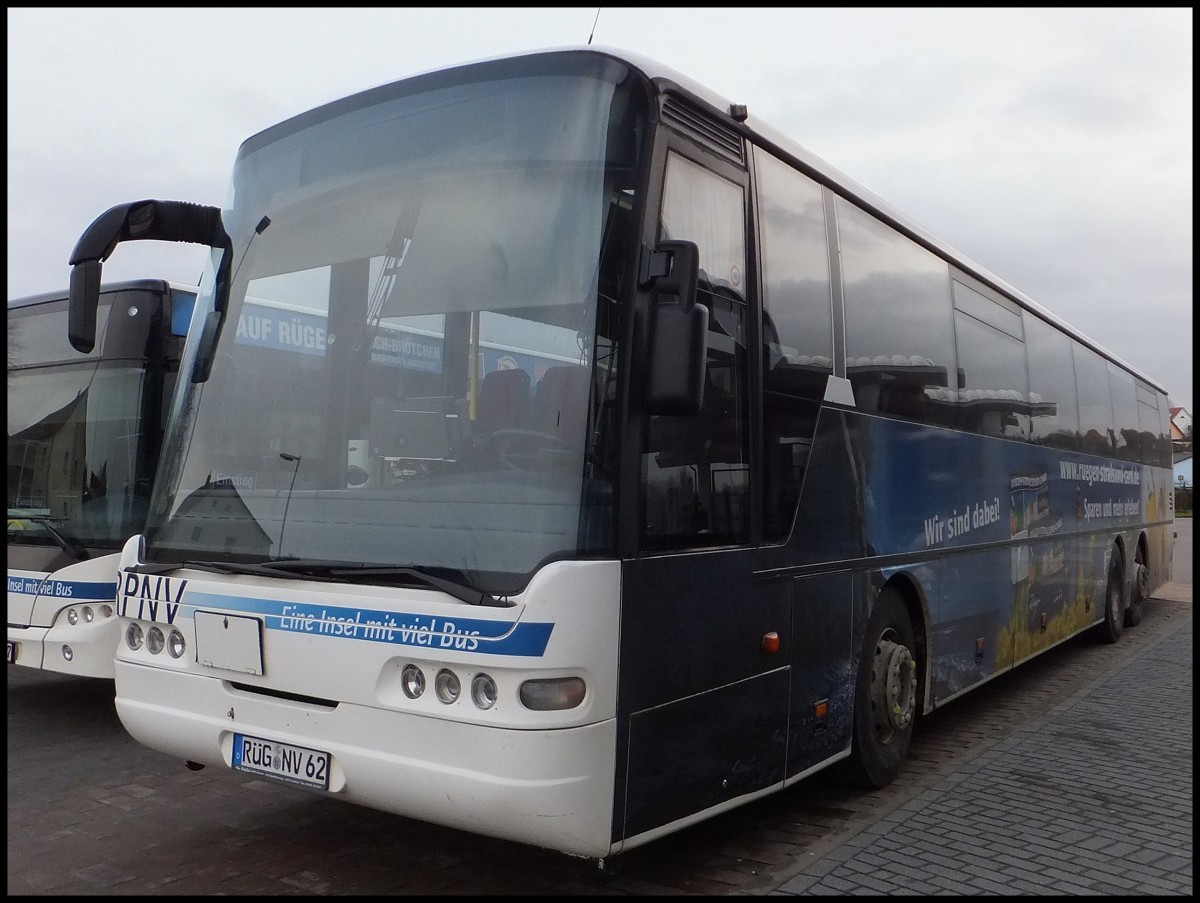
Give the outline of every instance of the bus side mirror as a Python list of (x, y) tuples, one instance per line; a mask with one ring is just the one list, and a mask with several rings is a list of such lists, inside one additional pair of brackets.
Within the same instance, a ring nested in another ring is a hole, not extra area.
[(644, 259), (642, 285), (653, 286), (655, 293), (651, 314), (647, 408), (650, 414), (696, 416), (702, 408), (705, 369), (707, 354), (708, 309), (696, 302), (698, 277), (698, 248), (693, 241), (663, 241)]
[(85, 354), (91, 352), (95, 344), (97, 310), (101, 276), (101, 265), (99, 261), (85, 260), (71, 269), (69, 288), (68, 335), (71, 345), (77, 350)]
[(102, 266), (120, 242), (131, 240), (157, 240), (205, 244), (215, 248), (229, 249), (229, 239), (223, 227), (219, 208), (176, 201), (143, 200), (114, 206), (94, 220), (77, 242), (69, 260), (71, 266), (68, 325), (68, 337), (73, 347), (84, 353), (90, 352), (95, 346), (96, 317), (102, 274)]
[(197, 343), (198, 350), (194, 360), (191, 377), (193, 383), (205, 382), (209, 377), (214, 359), (217, 341), (223, 322), (223, 314), (216, 309), (207, 313), (203, 322), (199, 339)]

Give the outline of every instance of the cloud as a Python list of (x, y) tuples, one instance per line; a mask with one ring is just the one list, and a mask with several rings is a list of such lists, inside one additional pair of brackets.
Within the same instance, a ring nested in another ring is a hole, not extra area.
[[(1168, 385), (1175, 400), (1191, 408), (1193, 13), (1192, 9), (656, 8), (601, 8), (594, 41), (654, 57), (737, 102), (1063, 318)], [(249, 135), (321, 103), (427, 69), (507, 52), (585, 42), (596, 18), (596, 8), (124, 9), (9, 8), (9, 297), (61, 287), (67, 278), (66, 256), (83, 227), (112, 204), (153, 196), (220, 204), (237, 147)], [(203, 251), (145, 242), (122, 247), (105, 273), (115, 278), (160, 274), (192, 282)], [(352, 52), (313, 52), (322, 47), (352, 48)]]

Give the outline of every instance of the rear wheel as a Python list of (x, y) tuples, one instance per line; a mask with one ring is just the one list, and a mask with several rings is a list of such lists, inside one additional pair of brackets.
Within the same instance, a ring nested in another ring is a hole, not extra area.
[(1097, 626), (1098, 637), (1105, 643), (1115, 643), (1120, 639), (1125, 621), (1123, 569), (1119, 549), (1113, 548), (1108, 574), (1105, 602), (1105, 620)]
[(858, 670), (854, 701), (854, 718), (851, 756), (842, 763), (841, 775), (846, 782), (860, 788), (873, 789), (884, 787), (892, 781), (901, 768), (909, 747), (918, 706), (914, 629), (900, 594), (889, 586), (880, 594), (868, 624)]
[(1135, 558), (1132, 594), (1129, 605), (1125, 612), (1124, 627), (1136, 627), (1144, 617), (1146, 603), (1149, 596), (1149, 574), (1144, 562), (1144, 556), (1140, 547)]

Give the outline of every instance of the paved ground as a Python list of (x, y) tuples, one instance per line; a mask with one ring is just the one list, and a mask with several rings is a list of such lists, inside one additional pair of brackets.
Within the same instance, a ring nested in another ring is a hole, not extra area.
[(1114, 646), (1074, 639), (922, 720), (903, 774), (891, 786), (873, 794), (853, 793), (820, 776), (627, 854), (616, 876), (604, 876), (582, 861), (375, 812), (229, 771), (188, 772), (173, 759), (142, 747), (126, 735), (113, 710), (110, 684), (8, 668), (8, 891), (9, 895), (314, 894), (904, 895), (915, 894), (1192, 895), (1193, 810), (1191, 520), (1181, 520), (1175, 582), (1155, 595), (1144, 621)]
[(1190, 589), (1173, 585), (1165, 595), (1185, 596), (1188, 612), (1178, 611), (1179, 622), (1126, 659), (1104, 669), (1094, 681), (1043, 716), (1032, 721), (807, 867), (777, 888), (779, 894), (938, 894), (1193, 895), (1193, 870), (1192, 627)]

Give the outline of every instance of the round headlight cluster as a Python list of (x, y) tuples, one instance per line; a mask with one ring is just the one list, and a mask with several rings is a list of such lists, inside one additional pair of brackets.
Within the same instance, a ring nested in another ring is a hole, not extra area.
[(113, 616), (113, 609), (111, 605), (103, 603), (97, 606), (87, 605), (72, 606), (67, 609), (65, 615), (68, 624), (73, 627), (81, 623), (90, 624), (98, 620), (105, 620)]
[[(519, 697), (525, 708), (537, 711), (565, 710), (579, 706), (586, 696), (586, 685), (581, 677), (567, 676), (547, 679), (527, 680), (520, 686)], [(497, 706), (500, 696), (497, 680), (485, 672), (477, 672), (470, 679), (470, 698), (475, 707), (485, 711)], [(446, 705), (457, 704), (462, 694), (462, 680), (452, 669), (443, 667), (433, 677), (433, 692), (438, 701)], [(428, 680), (420, 665), (409, 663), (402, 668), (400, 682), (402, 691), (407, 698), (414, 700), (421, 698), (428, 686)]]
[(158, 655), (165, 649), (170, 657), (177, 659), (182, 657), (187, 648), (184, 636), (178, 629), (171, 627), (165, 631), (157, 624), (151, 625), (147, 631), (140, 623), (135, 621), (128, 625), (125, 632), (125, 643), (130, 650), (136, 651), (144, 647), (153, 655)]
[[(446, 705), (452, 705), (458, 701), (462, 693), (462, 681), (454, 671), (448, 668), (441, 668), (436, 673), (433, 680), (434, 694), (438, 701)], [(474, 675), (471, 681), (471, 699), (477, 708), (484, 710), (490, 709), (498, 702), (499, 694), (496, 682), (490, 675), (481, 672)], [(413, 663), (407, 663), (401, 671), (401, 688), (406, 697), (415, 700), (422, 696), (428, 685), (428, 680), (421, 667)]]

